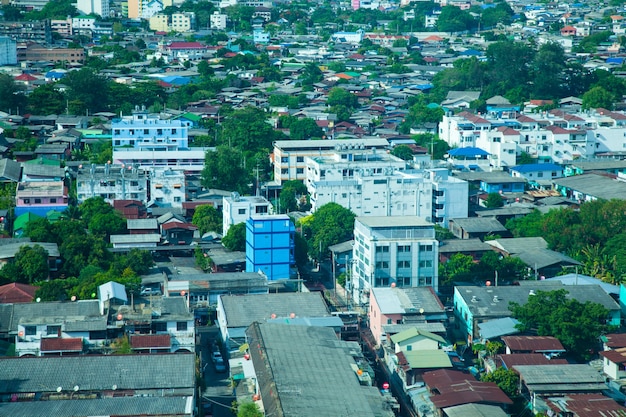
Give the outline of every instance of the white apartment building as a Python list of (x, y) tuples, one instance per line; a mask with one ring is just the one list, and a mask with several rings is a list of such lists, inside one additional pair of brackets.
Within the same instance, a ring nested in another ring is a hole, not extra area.
[(18, 61), (17, 58), (17, 45), (16, 41), (11, 38), (7, 36), (0, 36), (0, 65), (17, 65)]
[(221, 30), (225, 30), (227, 26), (227, 15), (218, 11), (214, 11), (212, 15), (210, 15), (210, 27), (213, 29)]
[(438, 287), (438, 243), (435, 237), (434, 224), (416, 216), (363, 216), (355, 218), (353, 258), (350, 270), (351, 274), (349, 290), (355, 303), (361, 305), (369, 302), (369, 293), (371, 288), (392, 286), (405, 287), (431, 286), (436, 292)]
[(174, 170), (170, 167), (166, 168), (154, 168), (150, 170), (150, 200), (147, 205), (155, 204), (161, 207), (167, 207), (182, 208), (182, 203), (186, 200), (185, 187), (185, 174), (183, 170)]
[(276, 141), (274, 144), (273, 157), (274, 155), (274, 180), (279, 185), (284, 181), (294, 180), (305, 181), (306, 177), (306, 157), (323, 157), (332, 155), (337, 152), (344, 153), (355, 150), (368, 151), (383, 151), (389, 147), (389, 143), (386, 139), (376, 138), (360, 138), (362, 139), (338, 140), (292, 140)]
[(147, 201), (148, 186), (149, 182), (147, 173), (144, 170), (135, 168), (130, 165), (113, 165), (109, 164), (99, 165), (91, 164), (93, 165), (78, 168), (76, 181), (77, 189), (77, 199), (80, 204), (91, 197), (102, 197), (107, 203), (112, 204), (114, 200), (131, 200)]
[(110, 17), (109, 0), (77, 0), (76, 7), (79, 11), (86, 15), (95, 14), (99, 15), (105, 18)]
[(177, 32), (182, 33), (189, 32), (195, 28), (196, 24), (196, 18), (194, 12), (184, 12), (180, 13), (176, 13), (172, 14), (171, 23), (171, 30)]
[(238, 192), (233, 192), (230, 197), (223, 197), (223, 236), (226, 236), (230, 227), (236, 224), (246, 222), (252, 216), (272, 215), (274, 212), (272, 204), (265, 198), (260, 196), (240, 196)]
[(454, 218), (467, 218), (469, 211), (469, 184), (465, 181), (449, 175), (448, 169), (437, 169), (427, 170), (432, 188), (432, 215), (428, 220), (447, 228), (449, 219)]
[(126, 116), (112, 121), (113, 160), (115, 164), (131, 166), (143, 169), (159, 167), (169, 167), (173, 169), (193, 171), (201, 171), (204, 166), (205, 153), (209, 149), (199, 147), (189, 148), (188, 134), (189, 124), (180, 120), (162, 119), (157, 115), (148, 114), (145, 110), (137, 110), (130, 116)]
[(74, 34), (79, 33), (87, 30), (92, 31), (95, 27), (96, 21), (95, 17), (89, 16), (81, 16), (72, 18), (72, 30)]

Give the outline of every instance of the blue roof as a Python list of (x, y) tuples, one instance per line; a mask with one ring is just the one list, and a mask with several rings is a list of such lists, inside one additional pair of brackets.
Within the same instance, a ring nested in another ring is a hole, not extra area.
[(624, 59), (623, 57), (610, 57), (606, 59), (606, 63), (612, 63), (621, 65), (623, 63)]
[(472, 147), (465, 147), (463, 148), (459, 148), (450, 150), (448, 153), (451, 156), (486, 156), (490, 154), (486, 151), (480, 148)]
[(545, 163), (541, 164), (528, 164), (515, 166), (509, 169), (512, 171), (516, 171), (522, 173), (542, 171), (562, 171), (563, 167), (559, 165), (551, 163)]
[(460, 53), (460, 55), (465, 56), (480, 56), (484, 55), (484, 53), (480, 51), (473, 49), (468, 49)]

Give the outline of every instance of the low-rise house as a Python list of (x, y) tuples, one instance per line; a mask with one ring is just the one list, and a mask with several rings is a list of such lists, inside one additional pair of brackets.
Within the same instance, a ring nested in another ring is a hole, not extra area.
[(455, 176), (469, 182), (469, 183), (478, 187), (480, 191), (487, 193), (523, 193), (525, 189), (526, 180), (522, 178), (517, 178), (500, 171), (494, 171), (492, 172), (463, 172), (455, 173)]
[(20, 283), (12, 283), (0, 286), (0, 304), (29, 303), (33, 301), (36, 292), (39, 287), (34, 286)]
[(506, 336), (501, 338), (505, 346), (507, 354), (520, 353), (540, 353), (548, 357), (556, 357), (566, 352), (565, 348), (557, 338), (549, 336)]
[(28, 181), (28, 182), (19, 182), (16, 193), (16, 200), (15, 215), (17, 216), (29, 212), (44, 217), (48, 211), (53, 210), (63, 212), (68, 206), (68, 199), (67, 190), (62, 181)]
[(466, 339), (470, 343), (480, 337), (478, 330), (478, 324), (491, 319), (510, 317), (509, 302), (515, 302), (522, 305), (538, 291), (551, 291), (563, 289), (568, 292), (567, 297), (583, 303), (588, 301), (598, 303), (609, 311), (606, 323), (619, 326), (621, 320), (620, 305), (598, 285), (579, 285), (565, 286), (561, 284), (549, 283), (542, 281), (520, 281), (521, 286), (457, 286), (454, 290), (454, 307), (455, 321), (459, 326), (461, 332), (466, 335)]
[(521, 365), (548, 365), (561, 364), (565, 365), (569, 362), (565, 359), (553, 359), (541, 353), (515, 353), (513, 354), (502, 354), (497, 356), (497, 363), (506, 369), (511, 370), (516, 366)]
[[(71, 408), (73, 415), (113, 415), (124, 409), (124, 415), (131, 417), (146, 416), (162, 416), (165, 409), (171, 416), (190, 417), (194, 416), (196, 383), (195, 372), (195, 354), (136, 355), (86, 355), (38, 358), (0, 358), (0, 372), (7, 381), (20, 381), (20, 383), (2, 384), (0, 395), (8, 400), (2, 403), (2, 413), (8, 415), (44, 415), (52, 417), (67, 416), (67, 410)], [(161, 376), (157, 378), (146, 377), (146, 374), (157, 370)]]
[(218, 298), (217, 313), (217, 318), (222, 340), (228, 349), (237, 348), (246, 341), (245, 336), (246, 328), (254, 322), (264, 322), (270, 319), (282, 318), (286, 319), (300, 317), (327, 317), (331, 316), (321, 294), (316, 292), (308, 293), (280, 293), (237, 295), (222, 295)]
[(548, 410), (548, 415), (571, 415), (578, 416), (591, 415), (604, 416), (626, 414), (626, 407), (618, 403), (615, 399), (599, 394), (566, 394), (545, 399), (545, 403)]
[(531, 410), (535, 413), (547, 412), (547, 407), (543, 401), (551, 397), (575, 394), (600, 394), (608, 388), (604, 378), (596, 369), (587, 364), (556, 364), (552, 365), (518, 365), (513, 368), (519, 375), (523, 394), (529, 398)]
[(506, 237), (511, 235), (507, 228), (495, 218), (472, 217), (468, 218), (455, 218), (449, 220), (448, 228), (458, 239), (469, 239), (476, 238), (484, 240), (485, 237), (497, 235)]
[(107, 163), (103, 165), (93, 165), (78, 168), (76, 179), (77, 193), (78, 202), (80, 203), (91, 197), (101, 197), (110, 204), (117, 200), (137, 200), (143, 202), (147, 201), (148, 183), (149, 183), (147, 173), (143, 170), (121, 164), (112, 165)]
[(370, 294), (369, 318), (370, 330), (377, 344), (381, 344), (388, 337), (412, 328), (436, 334), (445, 334), (445, 328), (444, 323), (447, 318), (443, 305), (431, 287), (402, 288), (394, 287), (373, 288)]
[(147, 215), (147, 210), (143, 202), (138, 200), (114, 200), (113, 205), (114, 209), (121, 213), (124, 218), (129, 219), (144, 219)]
[(159, 233), (159, 229), (157, 219), (153, 218), (147, 218), (143, 219), (127, 219), (127, 229), (131, 235), (144, 234), (154, 234)]
[(467, 239), (455, 239), (443, 240), (439, 242), (439, 262), (442, 263), (449, 261), (452, 256), (456, 254), (461, 254), (471, 256), (475, 261), (479, 261), (484, 254), (493, 250), (491, 246), (477, 238), (469, 238)]
[[(247, 328), (244, 335), (249, 347), (249, 359), (252, 363), (252, 369), (248, 368), (246, 359), (242, 365), (243, 372), (247, 372), (246, 380), (251, 381), (251, 399), (258, 402), (267, 415), (295, 415), (306, 417), (351, 415), (369, 417), (392, 417), (393, 413), (378, 389), (368, 385), (363, 377), (367, 375), (360, 367), (355, 358), (362, 356), (358, 344), (338, 340), (333, 330), (323, 327), (292, 326), (281, 324), (256, 322)], [(313, 361), (302, 361), (302, 358), (313, 358)]]
[(161, 241), (161, 235), (157, 233), (150, 233), (146, 234), (135, 234), (113, 235), (110, 236), (110, 242), (115, 250), (124, 248), (129, 249), (135, 248), (138, 249), (146, 249), (155, 248)]
[(540, 164), (528, 164), (515, 166), (510, 168), (510, 172), (512, 176), (526, 179), (528, 183), (536, 187), (544, 187), (551, 188), (552, 180), (563, 177), (563, 167), (559, 165), (550, 163), (544, 163)]
[(190, 223), (170, 222), (161, 225), (161, 230), (164, 241), (165, 244), (188, 245), (194, 240), (194, 236), (198, 229), (198, 227)]
[(20, 239), (19, 241), (10, 240), (6, 244), (0, 245), (0, 267), (13, 260), (21, 248), (25, 246), (32, 247), (36, 245), (44, 249), (48, 254), (48, 267), (51, 274), (57, 272), (61, 262), (60, 254), (58, 246), (56, 243), (44, 242), (31, 242), (28, 240), (24, 240)]
[(458, 371), (446, 369), (442, 369), (425, 373), (423, 377), (424, 382), (430, 393), (430, 402), (433, 406), (428, 408), (433, 410), (440, 410), (465, 404), (480, 404), (497, 406), (505, 409), (514, 403), (494, 382), (484, 382), (475, 380), (471, 375)]
[(564, 196), (579, 202), (601, 199), (609, 200), (614, 199), (626, 200), (626, 184), (622, 181), (606, 176), (595, 174), (583, 174), (557, 179), (553, 181), (556, 189)]

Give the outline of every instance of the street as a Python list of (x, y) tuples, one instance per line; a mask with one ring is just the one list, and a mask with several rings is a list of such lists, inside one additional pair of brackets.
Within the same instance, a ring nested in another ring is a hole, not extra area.
[(202, 365), (204, 372), (204, 377), (206, 388), (202, 396), (204, 400), (206, 400), (212, 403), (212, 412), (214, 417), (232, 417), (233, 415), (230, 410), (232, 403), (235, 399), (232, 389), (229, 386), (228, 372), (220, 373), (216, 372), (211, 359), (210, 344), (218, 338), (218, 329), (214, 326), (198, 326), (197, 331), (200, 340), (199, 353), (202, 359)]

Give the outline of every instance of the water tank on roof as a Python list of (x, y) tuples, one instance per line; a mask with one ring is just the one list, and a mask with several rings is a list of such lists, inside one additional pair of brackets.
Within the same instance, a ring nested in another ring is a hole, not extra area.
[(237, 192), (233, 192), (231, 193), (231, 197), (233, 201), (234, 202), (239, 202), (240, 200), (240, 194)]

